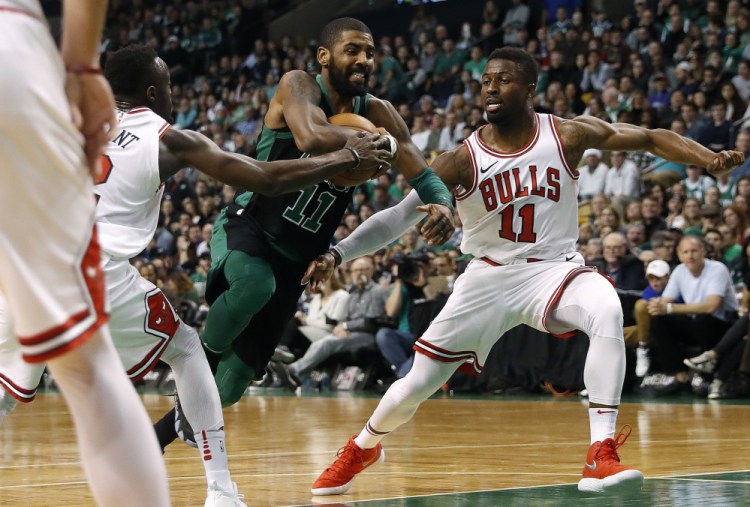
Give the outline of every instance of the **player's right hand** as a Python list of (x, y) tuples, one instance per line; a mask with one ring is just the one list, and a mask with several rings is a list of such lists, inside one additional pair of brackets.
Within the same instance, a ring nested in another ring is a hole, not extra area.
[(354, 149), (358, 154), (360, 158), (360, 164), (355, 170), (371, 171), (376, 169), (383, 172), (390, 167), (390, 160), (392, 156), (390, 148), (391, 145), (389, 140), (379, 134), (373, 134), (359, 131), (356, 135), (348, 138), (345, 147)]
[(83, 135), (85, 140), (84, 149), (89, 168), (94, 180), (98, 178), (100, 170), (100, 158), (105, 149), (107, 144), (117, 132), (117, 122), (115, 114), (115, 104), (111, 88), (105, 77), (99, 74), (75, 73), (69, 72), (66, 77), (65, 91), (69, 102), (73, 122)]
[(316, 291), (332, 276), (335, 269), (335, 260), (333, 256), (330, 252), (325, 252), (309, 263), (308, 267), (301, 281), (302, 286), (308, 283), (311, 291)]

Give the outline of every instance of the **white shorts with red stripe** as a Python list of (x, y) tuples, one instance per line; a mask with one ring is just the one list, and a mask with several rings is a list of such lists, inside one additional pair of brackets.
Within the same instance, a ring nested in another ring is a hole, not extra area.
[[(104, 267), (107, 277), (107, 292), (111, 299), (112, 309), (110, 320), (110, 329), (115, 347), (129, 377), (134, 381), (139, 380), (155, 366), (177, 331), (180, 322), (173, 308), (164, 295), (157, 287), (140, 276), (137, 270), (126, 261), (107, 260)], [(5, 301), (0, 296), (0, 386), (20, 402), (29, 402), (34, 399), (38, 385), (45, 368), (45, 363), (30, 363), (23, 361), (20, 343), (15, 339)]]
[(14, 333), (22, 345), (21, 354), (29, 362), (47, 361), (84, 342), (107, 320), (104, 284), (94, 226), (94, 202), (92, 182), (82, 150), (83, 138), (71, 122), (71, 115), (64, 89), (65, 72), (56, 47), (45, 24), (28, 15), (5, 12), (0, 16), (0, 146), (0, 270), (0, 289), (4, 294), (13, 317)]
[(478, 375), (493, 345), (507, 331), (521, 324), (546, 332), (553, 328), (559, 334), (562, 330), (549, 319), (549, 314), (568, 283), (576, 276), (586, 273), (596, 273), (595, 268), (584, 266), (581, 255), (570, 253), (568, 262), (563, 258), (553, 260), (521, 259), (512, 264), (502, 265), (483, 259), (474, 259), (456, 281), (453, 291), (441, 312), (435, 318), (422, 337), (414, 345), (415, 350), (439, 361), (466, 363), (459, 367), (461, 371)]
[(5, 299), (0, 295), (0, 386), (18, 401), (26, 404), (35, 398), (39, 382), (45, 368), (45, 363), (29, 363), (23, 360), (20, 345), (13, 331), (11, 317)]
[(160, 289), (140, 275), (137, 269), (127, 261), (110, 259), (105, 262), (104, 269), (107, 280), (107, 291), (111, 301), (112, 308), (109, 325), (115, 347), (129, 377), (134, 381), (140, 379), (154, 367), (179, 328), (180, 320), (172, 306)]

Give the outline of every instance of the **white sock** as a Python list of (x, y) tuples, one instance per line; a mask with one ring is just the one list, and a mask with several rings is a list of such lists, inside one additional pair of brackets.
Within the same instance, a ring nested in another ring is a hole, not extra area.
[(619, 410), (616, 408), (602, 407), (604, 408), (589, 408), (590, 429), (591, 437), (591, 444), (603, 441), (608, 438), (613, 439), (615, 434), (616, 422)]
[(221, 489), (231, 492), (233, 488), (228, 466), (228, 460), (225, 447), (225, 432), (222, 430), (203, 430), (195, 432), (195, 438), (201, 457), (208, 483), (216, 482)]
[(415, 354), (413, 367), (407, 375), (393, 383), (381, 400), (365, 427), (355, 439), (354, 443), (362, 449), (374, 448), (386, 435), (411, 419), (421, 403), (437, 391), (447, 381), (460, 365), (460, 363), (446, 363), (434, 360), (421, 353)]
[(206, 474), (207, 483), (215, 482), (226, 491), (233, 491), (225, 444), (224, 422), (220, 399), (217, 387), (198, 337), (194, 329), (181, 322), (179, 328), (165, 352), (162, 358), (173, 370), (182, 408), (194, 431), (194, 435)]

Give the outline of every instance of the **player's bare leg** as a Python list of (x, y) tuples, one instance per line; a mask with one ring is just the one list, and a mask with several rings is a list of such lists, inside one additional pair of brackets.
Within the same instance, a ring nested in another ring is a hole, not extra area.
[(101, 329), (85, 344), (49, 362), (49, 367), (68, 404), (74, 421), (84, 470), (97, 503), (101, 506), (126, 507), (164, 507), (170, 505), (166, 472), (148, 416), (132, 385), (126, 376), (106, 328)]

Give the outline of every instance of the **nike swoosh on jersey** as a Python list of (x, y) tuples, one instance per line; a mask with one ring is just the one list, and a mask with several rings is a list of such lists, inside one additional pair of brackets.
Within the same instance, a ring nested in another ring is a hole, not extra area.
[(480, 171), (480, 173), (484, 174), (485, 173), (488, 171), (500, 161), (496, 161), (494, 162), (485, 168), (481, 168)]
[(566, 256), (566, 262), (571, 260), (575, 258), (575, 255), (573, 255), (569, 257)]

